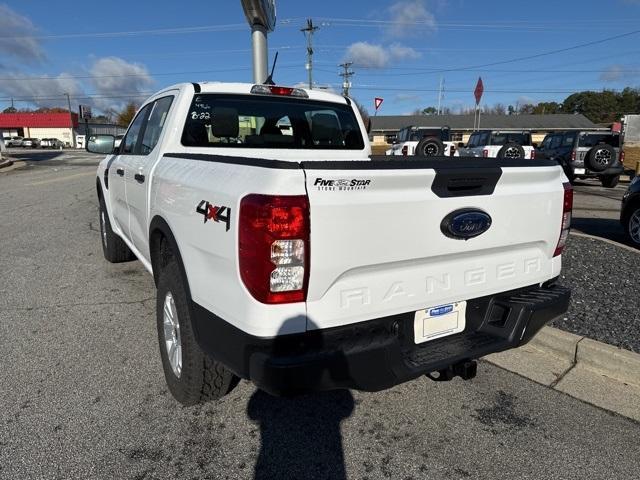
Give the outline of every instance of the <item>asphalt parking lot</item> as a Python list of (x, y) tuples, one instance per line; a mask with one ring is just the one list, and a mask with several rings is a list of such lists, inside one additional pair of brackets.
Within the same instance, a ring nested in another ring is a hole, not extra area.
[[(98, 157), (80, 152), (25, 152), (29, 167), (0, 174), (0, 342), (3, 361), (0, 378), (0, 478), (120, 478), (124, 479), (201, 478), (462, 479), (466, 478), (637, 479), (640, 466), (638, 451), (640, 424), (597, 408), (482, 362), (475, 380), (436, 383), (423, 378), (380, 393), (336, 392), (291, 399), (272, 398), (244, 381), (222, 401), (188, 409), (176, 403), (166, 389), (159, 357), (155, 328), (153, 280), (138, 262), (113, 265), (103, 261), (99, 238), (94, 180)], [(585, 232), (616, 239), (616, 207), (625, 187), (608, 190), (586, 182), (576, 187), (576, 226)], [(597, 247), (580, 244), (580, 252), (589, 247), (589, 257), (576, 253), (571, 259), (584, 259), (585, 269), (597, 259)], [(581, 282), (578, 272), (569, 281)]]

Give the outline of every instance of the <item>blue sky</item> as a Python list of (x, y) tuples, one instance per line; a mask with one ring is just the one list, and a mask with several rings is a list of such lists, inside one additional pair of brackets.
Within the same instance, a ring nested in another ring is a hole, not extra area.
[[(443, 78), (445, 87), (443, 104), (455, 112), (474, 103), (472, 92), (479, 74), (486, 85), (483, 104), (512, 104), (564, 99), (571, 91), (611, 89), (640, 86), (640, 33), (558, 53), (520, 61), (511, 60), (583, 44), (640, 30), (640, 0), (590, 0), (519, 2), (511, 0), (366, 0), (308, 2), (281, 0), (277, 2), (278, 26), (269, 38), (272, 60), (275, 49), (280, 52), (274, 80), (283, 85), (305, 82), (305, 38), (299, 30), (309, 16), (322, 28), (315, 34), (314, 79), (319, 85), (342, 88), (337, 65), (346, 59), (355, 61), (352, 94), (371, 111), (375, 95), (386, 99), (379, 114), (402, 114), (437, 103), (439, 79)], [(74, 107), (78, 102), (92, 104), (96, 109), (121, 108), (128, 99), (142, 100), (146, 94), (176, 82), (210, 80), (251, 82), (250, 36), (239, 0), (137, 1), (82, 2), (62, 0), (51, 2), (24, 0), (0, 4), (0, 109), (10, 105), (9, 97), (17, 98), (16, 107), (66, 105), (65, 91), (71, 94)]]

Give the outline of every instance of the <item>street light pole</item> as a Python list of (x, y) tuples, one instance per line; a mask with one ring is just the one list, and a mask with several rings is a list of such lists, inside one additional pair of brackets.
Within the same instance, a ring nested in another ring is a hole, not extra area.
[(76, 147), (73, 125), (73, 118), (71, 108), (70, 98), (69, 93), (64, 93), (67, 99), (70, 122), (71, 134), (71, 143), (73, 148), (75, 149)]

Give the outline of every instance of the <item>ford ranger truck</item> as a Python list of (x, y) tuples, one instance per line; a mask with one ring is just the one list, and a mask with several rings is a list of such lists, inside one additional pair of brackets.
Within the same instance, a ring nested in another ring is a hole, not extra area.
[(112, 263), (138, 259), (152, 275), (157, 288), (157, 325), (160, 354), (168, 387), (178, 401), (190, 405), (227, 394), (242, 378), (273, 394), (284, 395), (347, 388), (376, 392), (427, 374), (431, 379), (472, 378), (476, 372), (475, 358), (526, 344), (543, 325), (567, 311), (570, 292), (557, 283), (571, 218), (572, 190), (558, 163), (548, 160), (397, 156), (372, 156), (366, 129), (354, 103), (348, 98), (321, 91), (278, 86), (222, 83), (192, 83), (170, 86), (145, 101), (116, 150), (113, 136), (91, 135), (87, 150), (108, 155), (98, 167), (96, 182), (104, 257)]

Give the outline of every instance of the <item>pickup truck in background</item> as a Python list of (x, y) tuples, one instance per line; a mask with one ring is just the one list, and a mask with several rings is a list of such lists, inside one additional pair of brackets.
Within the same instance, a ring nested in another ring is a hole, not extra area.
[(409, 126), (400, 129), (397, 137), (392, 146), (386, 153), (387, 155), (418, 156), (453, 156), (456, 152), (456, 147), (455, 142), (451, 141), (451, 136), (449, 127), (434, 128)]
[(620, 175), (624, 172), (624, 152), (621, 147), (621, 135), (608, 131), (574, 131), (557, 132), (546, 135), (543, 141), (536, 151), (537, 158), (546, 158), (556, 160), (563, 167), (566, 177), (571, 181), (577, 178), (598, 178), (604, 187), (613, 188), (618, 184)]
[(343, 388), (377, 391), (425, 375), (434, 380), (469, 379), (476, 375), (476, 358), (527, 343), (544, 324), (567, 311), (570, 291), (557, 284), (571, 219), (572, 189), (556, 161), (403, 156), (372, 156), (365, 126), (351, 99), (321, 91), (268, 85), (217, 83), (188, 83), (168, 87), (145, 101), (116, 150), (113, 136), (93, 135), (88, 140), (87, 150), (108, 155), (99, 165), (96, 179), (103, 253), (108, 262), (138, 259), (153, 276), (157, 289), (156, 317), (160, 354), (167, 384), (177, 401), (190, 405), (227, 394), (242, 377), (270, 393), (284, 395)]
[(535, 153), (531, 138), (530, 132), (502, 130), (480, 130), (471, 134), (467, 144), (460, 143), (458, 146), (458, 152), (460, 156), (465, 156), (489, 158), (512, 159), (535, 159)]

